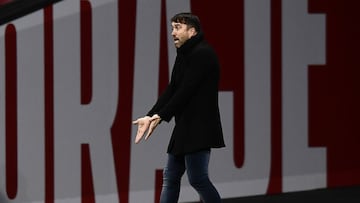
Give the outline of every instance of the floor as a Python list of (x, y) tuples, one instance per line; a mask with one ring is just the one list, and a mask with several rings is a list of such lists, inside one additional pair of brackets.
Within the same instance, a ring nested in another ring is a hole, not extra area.
[(294, 192), (275, 195), (267, 195), (246, 197), (230, 199), (224, 199), (222, 203), (310, 203), (314, 202), (329, 203), (360, 203), (360, 186), (355, 186), (353, 187), (339, 188), (325, 189), (321, 189), (299, 192)]

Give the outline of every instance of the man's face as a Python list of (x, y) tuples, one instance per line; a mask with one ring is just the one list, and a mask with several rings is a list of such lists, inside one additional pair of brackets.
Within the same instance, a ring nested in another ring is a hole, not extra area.
[(172, 34), (174, 41), (175, 47), (178, 48), (182, 46), (185, 42), (193, 36), (195, 35), (195, 29), (193, 28), (188, 28), (186, 24), (176, 22), (172, 22), (171, 24), (172, 28)]

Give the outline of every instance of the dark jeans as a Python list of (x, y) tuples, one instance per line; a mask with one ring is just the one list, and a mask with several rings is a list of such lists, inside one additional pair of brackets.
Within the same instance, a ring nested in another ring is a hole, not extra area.
[(168, 160), (167, 165), (164, 169), (163, 176), (163, 185), (160, 199), (160, 203), (177, 203), (178, 201), (180, 191), (181, 179), (186, 169), (189, 182), (193, 188), (197, 191), (200, 196), (201, 200), (205, 203), (220, 203), (221, 199), (216, 189), (213, 185), (209, 179), (208, 174), (208, 167), (210, 156), (210, 149), (201, 151), (189, 154), (175, 156), (168, 153)]

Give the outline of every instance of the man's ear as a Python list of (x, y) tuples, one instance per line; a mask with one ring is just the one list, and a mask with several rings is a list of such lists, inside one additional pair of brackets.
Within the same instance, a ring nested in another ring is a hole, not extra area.
[(191, 36), (193, 36), (197, 34), (197, 33), (194, 27), (192, 27), (189, 29)]

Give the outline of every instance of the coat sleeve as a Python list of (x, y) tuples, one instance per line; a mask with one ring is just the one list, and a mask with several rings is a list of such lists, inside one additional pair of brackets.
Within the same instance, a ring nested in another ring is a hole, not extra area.
[[(176, 70), (175, 66), (172, 71), (170, 83), (169, 83), (164, 91), (157, 100), (153, 107), (151, 109), (147, 114), (147, 116), (153, 116), (154, 114), (158, 114), (159, 112), (170, 99), (172, 96), (174, 92), (175, 88), (174, 82), (174, 78)], [(175, 63), (179, 60), (177, 56)]]
[(165, 104), (169, 101), (173, 93), (173, 90), (174, 88), (172, 83), (169, 83), (165, 90), (158, 99), (154, 105), (151, 109), (147, 114), (147, 116), (152, 116), (159, 113), (160, 109), (162, 109)]
[(207, 76), (214, 73), (215, 69), (214, 66), (216, 55), (210, 50), (206, 49), (202, 49), (197, 51), (191, 55), (188, 66), (186, 67), (183, 78), (180, 82), (179, 86), (174, 93), (167, 103), (162, 107), (158, 114), (162, 119), (168, 122), (174, 116), (176, 112), (182, 111), (182, 110), (193, 96), (196, 94), (199, 87)]

